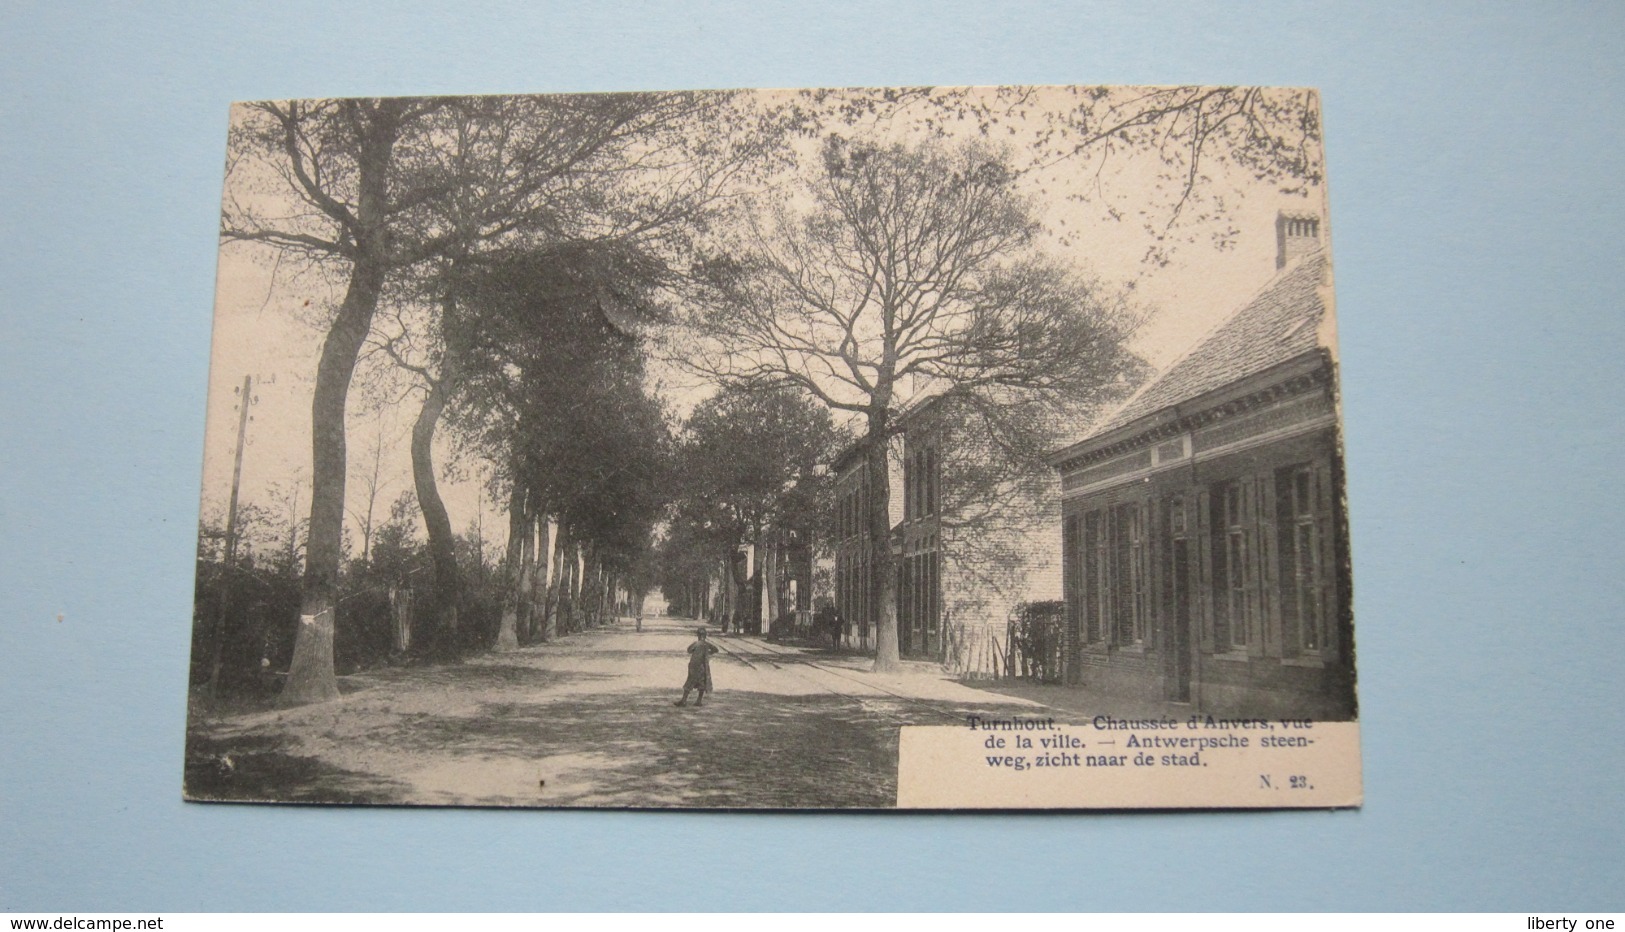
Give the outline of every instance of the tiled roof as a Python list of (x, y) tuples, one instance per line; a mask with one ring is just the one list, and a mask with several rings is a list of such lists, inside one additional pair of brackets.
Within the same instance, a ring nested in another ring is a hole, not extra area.
[(1264, 287), (1251, 301), (1225, 320), (1089, 434), (1097, 437), (1169, 406), (1183, 402), (1316, 349), (1325, 306), (1320, 292), (1326, 263), (1324, 250), (1315, 250), (1288, 266)]

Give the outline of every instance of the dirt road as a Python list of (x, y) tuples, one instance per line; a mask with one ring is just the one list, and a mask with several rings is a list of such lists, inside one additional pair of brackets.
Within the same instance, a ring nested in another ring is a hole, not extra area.
[(656, 618), (636, 632), (630, 620), (519, 651), (489, 654), (450, 666), (383, 670), (344, 678), (346, 696), (319, 706), (219, 717), (195, 716), (188, 743), (187, 788), (192, 798), (443, 805), (758, 808), (890, 807), (895, 800), (897, 731), (902, 724), (952, 724), (968, 714), (1031, 713), (1042, 706), (965, 687), (921, 666), (886, 677), (869, 672), (867, 658), (769, 644), (753, 637), (713, 638), (722, 651), (712, 662), (716, 694), (702, 707), (674, 707), (686, 670), (685, 646), (693, 640), (692, 623)]

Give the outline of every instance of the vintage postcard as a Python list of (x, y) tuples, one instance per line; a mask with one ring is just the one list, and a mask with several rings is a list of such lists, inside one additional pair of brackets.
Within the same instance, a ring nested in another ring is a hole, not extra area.
[(935, 87), (264, 101), (233, 107), (227, 149), (198, 552), (184, 786), (186, 799), (295, 803), (721, 809), (1277, 808), (1358, 806), (1362, 793), (1331, 256), (1319, 95), (1308, 89), (1239, 87)]

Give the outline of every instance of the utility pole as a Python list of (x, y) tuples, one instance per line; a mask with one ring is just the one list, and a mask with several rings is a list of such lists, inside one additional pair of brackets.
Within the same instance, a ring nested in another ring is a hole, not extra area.
[(219, 608), (214, 626), (211, 669), (208, 685), (208, 694), (211, 701), (217, 696), (219, 676), (222, 664), (222, 651), (226, 630), (227, 601), (230, 590), (230, 574), (233, 569), (236, 545), (236, 527), (241, 471), (244, 453), (248, 409), (251, 403), (252, 375), (245, 376), (240, 392), (238, 432), (225, 535), (225, 556), (221, 576)]

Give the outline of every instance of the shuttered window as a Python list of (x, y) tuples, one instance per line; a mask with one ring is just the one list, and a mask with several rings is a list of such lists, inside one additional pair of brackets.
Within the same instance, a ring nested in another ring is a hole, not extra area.
[(1317, 655), (1331, 649), (1331, 601), (1330, 582), (1333, 576), (1330, 541), (1331, 492), (1328, 471), (1309, 463), (1281, 469), (1276, 473), (1277, 521), (1280, 566), (1279, 579), (1284, 642), (1289, 655)]
[(1081, 528), (1077, 518), (1071, 519), (1068, 534), (1070, 578), (1076, 582), (1068, 582), (1070, 600), (1077, 604), (1079, 632), (1086, 643), (1144, 644), (1149, 630), (1150, 604), (1148, 516), (1146, 502), (1133, 502), (1091, 511), (1082, 516)]
[(1257, 601), (1254, 595), (1255, 574), (1250, 480), (1219, 483), (1211, 491), (1214, 566), (1213, 633), (1214, 648), (1221, 651), (1246, 649), (1257, 620)]

